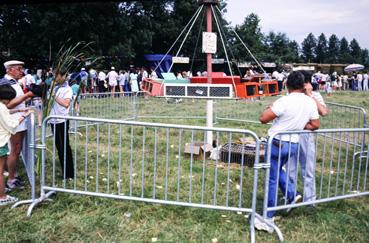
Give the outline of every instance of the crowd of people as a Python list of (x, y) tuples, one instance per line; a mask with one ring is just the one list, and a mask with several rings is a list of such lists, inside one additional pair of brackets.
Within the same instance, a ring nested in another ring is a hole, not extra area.
[[(82, 93), (86, 93), (121, 92), (137, 92), (141, 90), (140, 85), (141, 81), (145, 78), (157, 78), (158, 76), (153, 67), (148, 70), (145, 67), (116, 70), (113, 66), (108, 70), (96, 70), (91, 68), (87, 71), (84, 67), (79, 71), (73, 72), (68, 75), (67, 80), (71, 86), (75, 84), (80, 85)], [(39, 69), (35, 71), (31, 69), (25, 69), (25, 76), (19, 80), (20, 85), (25, 89), (30, 87), (33, 84), (37, 84), (44, 83), (49, 86), (53, 78), (53, 71), (51, 68), (48, 70)]]
[[(331, 95), (335, 91), (362, 91), (369, 92), (369, 72), (355, 72), (347, 74), (339, 74), (336, 72), (332, 72), (331, 74), (318, 71), (311, 76), (311, 82), (314, 88), (314, 89), (322, 91), (327, 93), (327, 95)], [(290, 72), (285, 70), (281, 71), (274, 70), (271, 74), (266, 74), (265, 80), (269, 80), (272, 79), (278, 81), (279, 92), (286, 88), (286, 84), (287, 78)], [(244, 78), (249, 78), (256, 74), (263, 74), (259, 72), (251, 69), (247, 69)]]

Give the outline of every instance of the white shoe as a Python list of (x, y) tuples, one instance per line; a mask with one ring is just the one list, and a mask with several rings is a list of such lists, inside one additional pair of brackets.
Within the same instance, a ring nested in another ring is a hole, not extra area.
[(9, 205), (7, 204), (12, 204), (18, 201), (18, 199), (14, 197), (7, 195), (6, 196), (4, 199), (0, 199), (0, 206)]
[(263, 219), (256, 216), (255, 215), (254, 227), (258, 230), (267, 231), (268, 233), (272, 233), (274, 232), (274, 228), (271, 226), (274, 225), (274, 218), (271, 218)]
[[(289, 204), (292, 205), (296, 204), (302, 201), (302, 196), (301, 194), (297, 194), (294, 199), (294, 200)], [(295, 208), (289, 208), (285, 211), (288, 213), (293, 209)]]

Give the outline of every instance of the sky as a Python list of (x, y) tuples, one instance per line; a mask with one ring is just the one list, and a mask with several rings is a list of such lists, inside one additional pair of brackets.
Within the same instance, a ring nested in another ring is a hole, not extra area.
[(279, 0), (227, 0), (227, 12), (225, 16), (227, 21), (231, 22), (231, 26), (239, 25), (243, 23), (246, 16), (252, 13), (256, 13), (261, 20), (260, 24), (263, 33), (267, 33), (270, 31), (286, 33), (291, 40), (296, 40), (300, 45), (304, 38), (311, 32), (317, 37), (323, 32), (328, 39), (331, 34), (336, 34), (340, 40), (344, 36), (349, 42), (354, 38), (358, 41), (361, 47), (369, 49), (369, 0)]

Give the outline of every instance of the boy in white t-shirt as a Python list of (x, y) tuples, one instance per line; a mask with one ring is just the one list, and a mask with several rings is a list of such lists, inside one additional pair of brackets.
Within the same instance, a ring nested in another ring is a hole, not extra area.
[[(271, 128), (267, 131), (269, 136), (279, 132), (288, 131), (296, 131), (305, 129), (310, 130), (318, 129), (320, 125), (319, 116), (316, 103), (312, 98), (304, 95), (304, 76), (299, 72), (293, 72), (288, 76), (287, 83), (287, 87), (289, 95), (282, 97), (277, 100), (261, 114), (259, 120), (264, 124), (273, 121)], [(283, 194), (287, 194), (287, 199), (289, 203), (294, 203), (302, 198), (300, 194), (296, 192), (295, 185), (282, 168), (288, 162), (290, 158), (298, 152), (299, 134), (293, 134), (291, 135), (278, 135), (274, 137), (271, 150), (271, 163), (269, 179), (268, 208), (276, 206), (277, 183)], [(270, 231), (271, 227), (264, 223), (255, 221), (255, 228)], [(270, 211), (266, 214), (269, 220), (273, 218), (275, 211)]]
[(111, 93), (112, 91), (112, 97), (116, 97), (114, 96), (115, 90), (115, 89), (118, 83), (117, 84), (118, 80), (118, 76), (119, 76), (117, 72), (116, 72), (114, 67), (111, 67), (111, 71), (107, 74), (107, 76), (109, 83), (108, 81), (110, 88)]
[[(59, 162), (61, 166), (62, 174), (63, 179), (74, 179), (74, 167), (72, 153), (69, 141), (69, 136), (68, 132), (69, 128), (69, 120), (63, 119), (51, 119), (49, 122), (51, 126), (52, 133), (54, 134), (55, 144), (58, 151)], [(55, 99), (51, 110), (50, 115), (68, 116), (73, 95), (72, 89), (66, 80), (66, 74), (62, 73), (57, 75), (55, 80), (58, 84), (54, 90), (54, 95)]]
[(17, 201), (17, 198), (10, 196), (5, 194), (5, 185), (3, 175), (5, 164), (8, 156), (7, 155), (9, 151), (8, 145), (11, 135), (16, 133), (16, 130), (20, 123), (22, 123), (31, 112), (29, 110), (20, 116), (22, 117), (16, 118), (11, 115), (12, 111), (11, 111), (6, 107), (12, 99), (16, 98), (16, 92), (9, 83), (4, 85), (0, 85), (0, 206), (10, 204)]

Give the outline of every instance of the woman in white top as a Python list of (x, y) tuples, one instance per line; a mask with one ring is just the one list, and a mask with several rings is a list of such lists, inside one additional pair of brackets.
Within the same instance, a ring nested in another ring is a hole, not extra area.
[(137, 79), (138, 74), (137, 74), (135, 70), (133, 70), (130, 74), (130, 79), (131, 91), (135, 93), (137, 93), (139, 90)]

